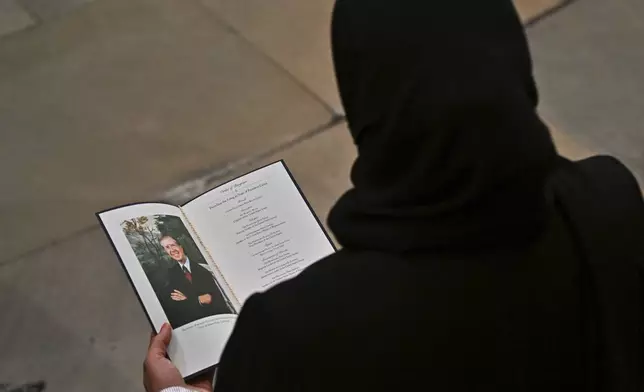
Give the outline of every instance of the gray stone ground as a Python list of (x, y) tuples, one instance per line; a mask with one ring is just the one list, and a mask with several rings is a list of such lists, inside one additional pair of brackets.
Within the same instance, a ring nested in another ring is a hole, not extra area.
[[(0, 384), (46, 380), (50, 391), (110, 391), (141, 390), (141, 363), (150, 328), (109, 244), (97, 226), (93, 212), (119, 204), (145, 200), (181, 200), (262, 163), (284, 158), (322, 220), (335, 199), (350, 186), (348, 172), (356, 153), (343, 121), (333, 76), (328, 33), (332, 0), (76, 0), (0, 0), (0, 178), (3, 182), (0, 197), (0, 311)], [(581, 0), (530, 27), (529, 34), (535, 55), (536, 72), (543, 89), (543, 113), (563, 154), (577, 159), (601, 150), (617, 154), (643, 174), (641, 118), (638, 107), (644, 61), (637, 44), (644, 36), (637, 11), (643, 11), (637, 0)], [(519, 0), (519, 9), (525, 22), (558, 4), (559, 0)]]
[(643, 108), (644, 76), (644, 51), (641, 46), (644, 39), (644, 2), (636, 0), (579, 0), (529, 29), (529, 36), (535, 61), (535, 69), (541, 92), (542, 102), (541, 109), (544, 116), (580, 144), (591, 147), (594, 151), (616, 155), (638, 174), (641, 184), (644, 179), (644, 112)]

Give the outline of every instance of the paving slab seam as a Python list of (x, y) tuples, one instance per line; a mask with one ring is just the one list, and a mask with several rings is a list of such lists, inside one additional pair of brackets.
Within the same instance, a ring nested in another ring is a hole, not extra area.
[(43, 23), (41, 19), (36, 15), (31, 12), (18, 1), (17, 2), (18, 6), (24, 11), (27, 16), (31, 19), (32, 23), (28, 25), (13, 31), (0, 34), (0, 42), (11, 39), (15, 36), (19, 35), (24, 32), (36, 29)]
[(70, 234), (53, 240), (29, 250), (9, 259), (0, 260), (0, 269), (8, 265), (28, 260), (32, 256), (37, 254), (47, 249), (77, 238), (87, 235), (99, 229), (98, 222), (97, 224), (84, 227)]
[[(16, 0), (16, 3), (31, 17), (34, 22), (34, 25), (30, 27), (36, 27), (43, 23), (44, 21), (41, 17), (41, 16), (34, 12), (25, 4), (24, 0)], [(23, 31), (25, 30), (21, 30), (19, 31)]]
[(251, 169), (253, 165), (289, 149), (322, 133), (347, 120), (343, 115), (334, 114), (328, 122), (312, 129), (294, 138), (261, 153), (232, 162), (222, 167), (221, 166), (207, 170), (202, 174), (195, 177), (165, 192), (161, 195), (161, 199), (174, 204), (180, 204), (197, 196), (216, 186), (218, 183), (243, 169)]
[(261, 48), (248, 38), (238, 29), (229, 23), (214, 10), (204, 4), (199, 0), (195, 0), (204, 11), (230, 32), (240, 39), (255, 51), (260, 54), (263, 58), (282, 72), (296, 85), (311, 97), (333, 116), (342, 116), (335, 109), (309, 87), (289, 71), (279, 62), (264, 51)]
[(32, 30), (36, 29), (49, 22), (55, 20), (65, 17), (69, 14), (80, 11), (80, 9), (91, 5), (91, 2), (82, 4), (78, 4), (65, 10), (62, 14), (57, 16), (50, 19), (43, 19), (43, 17), (36, 12), (31, 9), (31, 7), (26, 4), (25, 0), (15, 0), (16, 4), (32, 19), (33, 22), (34, 23), (21, 29), (8, 33), (4, 34), (0, 36), (0, 42), (4, 40), (9, 39), (14, 36)]
[(564, 0), (563, 2), (553, 7), (548, 9), (533, 17), (528, 20), (524, 23), (524, 27), (527, 29), (543, 20), (543, 19), (547, 18), (569, 6), (579, 0)]
[[(287, 150), (320, 134), (346, 121), (345, 116), (334, 114), (329, 121), (308, 131), (303, 133), (292, 139), (282, 143), (263, 152), (231, 162), (222, 167), (221, 166), (207, 170), (202, 174), (194, 177), (155, 196), (151, 196), (149, 200), (160, 200), (174, 204), (180, 204), (216, 186), (219, 182), (244, 169), (251, 169), (254, 164)], [(52, 247), (90, 233), (99, 229), (98, 223), (77, 230), (70, 234), (48, 242), (9, 259), (0, 260), (0, 268), (10, 264), (27, 260), (32, 256)]]

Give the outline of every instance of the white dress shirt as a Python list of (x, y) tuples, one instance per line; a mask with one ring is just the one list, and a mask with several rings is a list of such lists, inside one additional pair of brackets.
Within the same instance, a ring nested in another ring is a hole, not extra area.
[(187, 256), (185, 259), (185, 263), (183, 263), (179, 262), (179, 263), (182, 268), (182, 271), (184, 266), (187, 268), (188, 272), (192, 273), (190, 265), (190, 262)]

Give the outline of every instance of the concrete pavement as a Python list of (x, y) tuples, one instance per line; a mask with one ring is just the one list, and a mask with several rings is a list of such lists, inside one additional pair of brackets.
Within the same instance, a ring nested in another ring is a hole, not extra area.
[(596, 151), (615, 155), (635, 171), (640, 183), (644, 184), (644, 112), (642, 108), (644, 85), (644, 51), (640, 48), (644, 35), (644, 2), (635, 0), (579, 0), (529, 29), (528, 33), (535, 61), (535, 71), (541, 94), (541, 110), (544, 116), (559, 128), (566, 131), (568, 137)]
[[(122, 203), (155, 199), (180, 201), (268, 161), (284, 158), (322, 221), (335, 199), (350, 186), (347, 173), (356, 154), (345, 125), (338, 115), (342, 110), (336, 91), (330, 55), (329, 28), (332, 0), (262, 2), (255, 0), (23, 0), (0, 0), (0, 10), (11, 10), (15, 18), (0, 15), (0, 125), (4, 137), (0, 147), (0, 175), (3, 181), (0, 211), (4, 223), (0, 231), (0, 307), (3, 311), (0, 327), (0, 382), (17, 384), (44, 379), (50, 391), (107, 391), (140, 390), (141, 362), (149, 332), (145, 317), (103, 233), (97, 227), (93, 212)], [(574, 122), (558, 122), (556, 95), (553, 101), (544, 102), (545, 113), (551, 118), (555, 140), (563, 153), (573, 157), (585, 157), (600, 147), (580, 140), (568, 129)], [(560, 3), (556, 0), (517, 0), (524, 21), (528, 21)], [(541, 67), (535, 55), (541, 79), (560, 70)]]
[(0, 229), (0, 246), (5, 250), (1, 262), (95, 224), (94, 212), (110, 206), (147, 199), (205, 169), (221, 166), (258, 154), (329, 122), (334, 114), (289, 74), (218, 20), (198, 1), (148, 0), (109, 0), (89, 3), (60, 18), (6, 38), (0, 43), (0, 108), (4, 143), (0, 144), (0, 175), (5, 181), (0, 207), (5, 224)]

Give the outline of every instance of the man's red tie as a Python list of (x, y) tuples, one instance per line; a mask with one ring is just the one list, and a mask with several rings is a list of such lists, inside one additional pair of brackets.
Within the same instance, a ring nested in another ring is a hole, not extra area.
[(192, 283), (192, 276), (188, 269), (184, 266), (182, 266), (182, 269), (187, 280)]

